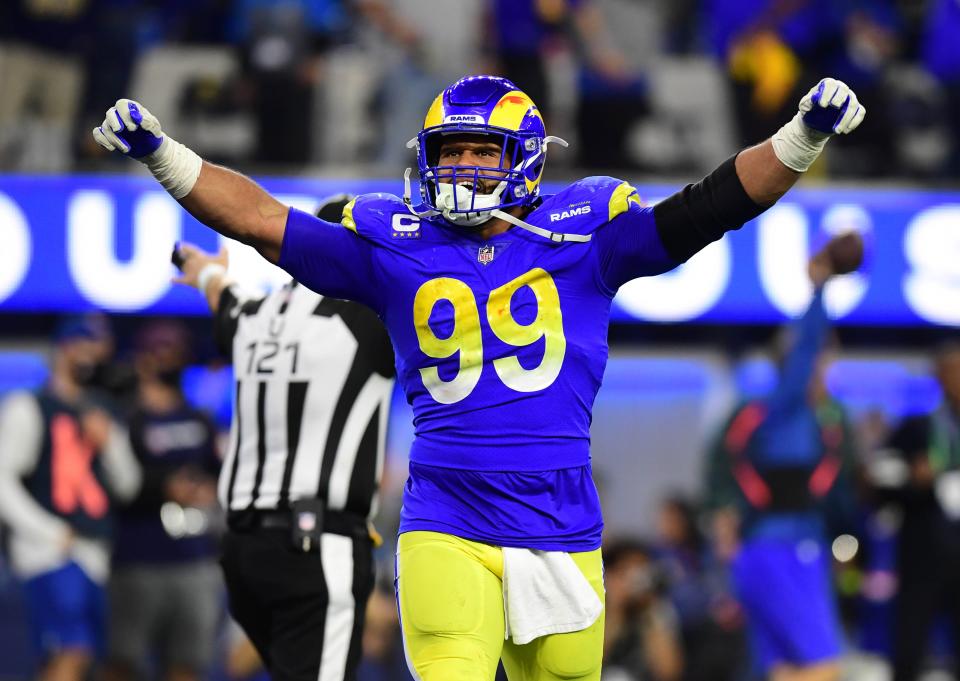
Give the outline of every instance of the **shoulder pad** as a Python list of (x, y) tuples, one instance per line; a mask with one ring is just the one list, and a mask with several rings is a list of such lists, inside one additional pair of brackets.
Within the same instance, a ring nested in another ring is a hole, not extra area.
[(394, 232), (409, 231), (411, 227), (419, 226), (419, 222), (397, 195), (384, 193), (372, 193), (358, 196), (348, 203), (343, 210), (341, 225), (365, 238), (376, 240), (389, 238)]
[(600, 176), (592, 176), (573, 183), (554, 195), (547, 197), (536, 212), (542, 214), (541, 220), (545, 226), (560, 232), (587, 234), (593, 232), (628, 209), (630, 203), (635, 203), (639, 206), (643, 205), (634, 187), (627, 182), (612, 177)]

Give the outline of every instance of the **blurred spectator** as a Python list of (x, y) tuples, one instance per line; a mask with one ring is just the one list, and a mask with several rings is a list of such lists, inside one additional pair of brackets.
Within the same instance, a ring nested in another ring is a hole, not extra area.
[(656, 29), (659, 24), (651, 2), (638, 3), (626, 0), (586, 0), (581, 2), (573, 18), (574, 35), (580, 58), (579, 91), (580, 98), (577, 114), (577, 160), (582, 167), (615, 170), (639, 166), (628, 152), (628, 136), (634, 124), (649, 113), (647, 85), (643, 70), (649, 63), (651, 54), (658, 52), (661, 37)]
[[(856, 0), (852, 2), (826, 4), (820, 11), (835, 16), (830, 22), (837, 26), (836, 39), (830, 40), (828, 35), (818, 41), (818, 49), (812, 63), (824, 73), (829, 72), (855, 89), (861, 103), (870, 112), (869, 121), (865, 119), (856, 140), (845, 139), (827, 158), (831, 175), (872, 177), (896, 174), (899, 169), (898, 155), (890, 151), (890, 139), (896, 139), (906, 121), (896, 120), (894, 102), (904, 89), (900, 84), (901, 79), (891, 74), (891, 68), (901, 49), (901, 21), (893, 0)], [(904, 107), (902, 113), (913, 113)]]
[(757, 131), (775, 130), (792, 115), (795, 102), (803, 95), (797, 85), (811, 78), (815, 81), (819, 76), (802, 77), (802, 57), (828, 26), (816, 12), (815, 0), (748, 0), (732, 3), (725, 0), (704, 0), (704, 16), (712, 49), (720, 64), (728, 70), (743, 144), (758, 143)]
[(108, 575), (113, 500), (131, 498), (140, 486), (141, 472), (130, 449), (127, 433), (90, 399), (85, 387), (97, 363), (104, 360), (103, 326), (83, 317), (64, 319), (56, 334), (48, 385), (36, 393), (13, 393), (0, 409), (0, 519), (11, 528), (10, 555), (13, 572), (22, 579), (34, 641), (43, 665), (37, 678), (52, 681), (82, 681), (102, 648), (106, 605), (103, 585)]
[(186, 403), (181, 387), (181, 374), (188, 361), (190, 342), (186, 328), (175, 322), (153, 321), (140, 330), (136, 343), (135, 366), (138, 378), (137, 403), (130, 420), (131, 442), (144, 473), (144, 483), (135, 501), (119, 509), (110, 593), (109, 681), (124, 681), (151, 677), (148, 661), (156, 660), (159, 677), (172, 681), (195, 681), (204, 677), (210, 666), (221, 608), (222, 584), (215, 560), (216, 547), (203, 521), (215, 502), (215, 481), (219, 468), (214, 427), (209, 417)]
[(823, 300), (825, 283), (832, 275), (858, 268), (863, 248), (858, 236), (836, 237), (810, 261), (809, 270), (815, 293), (806, 313), (797, 321), (779, 362), (780, 374), (771, 396), (739, 407), (723, 432), (710, 458), (707, 491), (710, 506), (741, 515), (741, 545), (733, 563), (733, 581), (746, 614), (759, 672), (775, 679), (838, 679), (842, 638), (831, 585), (829, 531), (829, 508), (849, 509), (853, 505), (852, 468), (854, 450), (851, 428), (843, 408), (825, 391), (823, 380), (823, 351), (829, 335), (829, 323)]
[(549, 129), (551, 100), (546, 63), (546, 54), (551, 48), (550, 42), (562, 38), (572, 20), (572, 15), (585, 0), (490, 0), (490, 24), (492, 34), (489, 39), (493, 46), (496, 69), (501, 75), (512, 81), (536, 103)]
[(647, 31), (637, 34), (636, 27), (644, 24), (633, 19), (646, 16), (643, 6), (621, 0), (493, 0), (491, 7), (495, 68), (533, 99), (550, 129), (552, 99), (547, 63), (550, 52), (572, 48), (576, 53), (579, 71), (579, 98), (577, 114), (578, 162), (585, 167), (617, 169), (633, 165), (625, 151), (627, 135), (632, 123), (646, 112), (646, 85), (636, 65), (646, 59), (646, 49), (632, 49), (630, 61), (619, 47), (644, 42)]
[[(413, 131), (420, 129), (426, 111), (436, 96), (451, 82), (478, 69), (484, 35), (477, 27), (483, 25), (487, 0), (459, 0), (455, 3), (438, 3), (433, 0), (385, 0), (375, 3), (368, 2), (367, 18), (376, 30), (370, 32), (363, 46), (365, 54), (383, 67), (377, 107), (378, 129), (383, 133), (382, 141), (378, 146), (379, 160), (393, 167), (409, 166), (411, 152), (405, 146)], [(344, 130), (338, 129), (337, 134), (342, 135)]]
[(357, 681), (408, 681), (411, 677), (405, 660), (396, 600), (392, 583), (380, 581), (377, 585), (368, 601), (362, 641), (362, 657), (357, 672)]
[(718, 681), (735, 678), (740, 669), (743, 653), (742, 618), (728, 588), (729, 579), (723, 564), (711, 555), (698, 527), (697, 509), (681, 495), (668, 496), (660, 506), (657, 525), (658, 529), (657, 558), (665, 574), (668, 595), (677, 613), (682, 638), (685, 661), (683, 677), (686, 681)]
[(0, 169), (24, 172), (63, 172), (72, 164), (73, 134), (85, 79), (83, 58), (93, 18), (93, 0), (64, 0), (60, 2), (45, 2), (38, 0), (8, 0), (0, 5), (0, 82), (4, 91), (0, 101)]
[(312, 123), (315, 112), (315, 87), (322, 77), (321, 56), (334, 45), (344, 40), (349, 26), (347, 0), (241, 0), (234, 4), (230, 32), (240, 47), (245, 71), (252, 87), (258, 142), (255, 159), (260, 162), (282, 164), (303, 164), (310, 160), (313, 147)]
[(955, 178), (960, 176), (960, 47), (957, 43), (960, 35), (960, 4), (955, 0), (930, 0), (922, 51), (923, 63), (932, 75), (942, 84), (945, 97), (945, 109), (943, 119), (949, 127), (951, 139), (948, 145), (948, 156), (942, 168), (943, 176)]
[(667, 576), (670, 598), (677, 610), (681, 625), (685, 630), (702, 620), (707, 606), (707, 596), (699, 580), (703, 561), (703, 541), (696, 523), (696, 512), (692, 504), (678, 494), (666, 498), (660, 505), (657, 523), (658, 532), (657, 553), (658, 562), (662, 563)]
[(934, 413), (906, 419), (890, 437), (889, 459), (874, 466), (873, 476), (882, 500), (894, 503), (900, 509), (902, 520), (897, 549), (897, 569), (899, 577), (894, 633), (894, 681), (912, 681), (920, 676), (937, 614), (947, 614), (955, 628), (953, 645), (955, 666), (960, 665), (960, 576), (960, 343), (954, 342), (941, 347), (935, 358), (937, 377), (943, 389), (943, 403)]
[(604, 548), (604, 580), (606, 595), (604, 650), (602, 680), (607, 681), (679, 681), (684, 662), (677, 616), (664, 592), (664, 577), (654, 561), (652, 551), (641, 542), (617, 541)]

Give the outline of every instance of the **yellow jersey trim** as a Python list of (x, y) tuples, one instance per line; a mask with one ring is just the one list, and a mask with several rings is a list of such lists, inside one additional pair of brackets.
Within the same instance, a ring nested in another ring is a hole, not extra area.
[(627, 211), (630, 203), (634, 203), (641, 207), (643, 204), (635, 188), (627, 182), (622, 182), (614, 191), (610, 197), (608, 209), (608, 221), (612, 221), (617, 216)]
[(353, 215), (353, 210), (357, 199), (354, 199), (344, 206), (342, 213), (341, 222), (340, 224), (355, 233), (358, 233), (355, 221)]

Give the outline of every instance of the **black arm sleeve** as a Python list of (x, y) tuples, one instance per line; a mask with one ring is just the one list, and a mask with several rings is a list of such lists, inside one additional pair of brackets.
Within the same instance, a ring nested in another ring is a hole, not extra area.
[(734, 155), (696, 184), (691, 184), (653, 207), (658, 232), (667, 253), (679, 263), (684, 262), (709, 244), (719, 239), (728, 231), (738, 229), (745, 223), (762, 213), (766, 208), (758, 205), (748, 196), (736, 172)]

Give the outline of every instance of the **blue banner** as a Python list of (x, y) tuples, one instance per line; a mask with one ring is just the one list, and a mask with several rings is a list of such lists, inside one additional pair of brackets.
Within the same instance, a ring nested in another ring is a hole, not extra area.
[[(630, 283), (622, 288), (612, 309), (615, 322), (776, 323), (802, 312), (811, 292), (805, 272), (808, 256), (833, 233), (855, 229), (866, 235), (867, 255), (863, 271), (829, 283), (826, 302), (839, 323), (869, 325), (960, 325), (960, 193), (894, 189), (798, 189), (754, 221), (711, 246), (671, 273)], [(221, 238), (188, 215), (148, 177), (73, 176), (69, 177), (0, 176), (0, 245), (4, 253), (0, 270), (0, 312), (60, 312), (100, 308), (115, 312), (158, 314), (205, 314), (205, 306), (196, 292), (171, 283), (170, 246), (184, 239), (212, 251), (219, 247)], [(282, 201), (312, 211), (323, 197), (341, 192), (401, 191), (400, 180), (262, 179), (262, 184)], [(285, 274), (263, 261), (251, 248), (227, 241), (234, 277), (253, 287), (271, 287), (284, 280)], [(642, 185), (637, 188), (644, 199), (652, 204), (677, 188)]]

